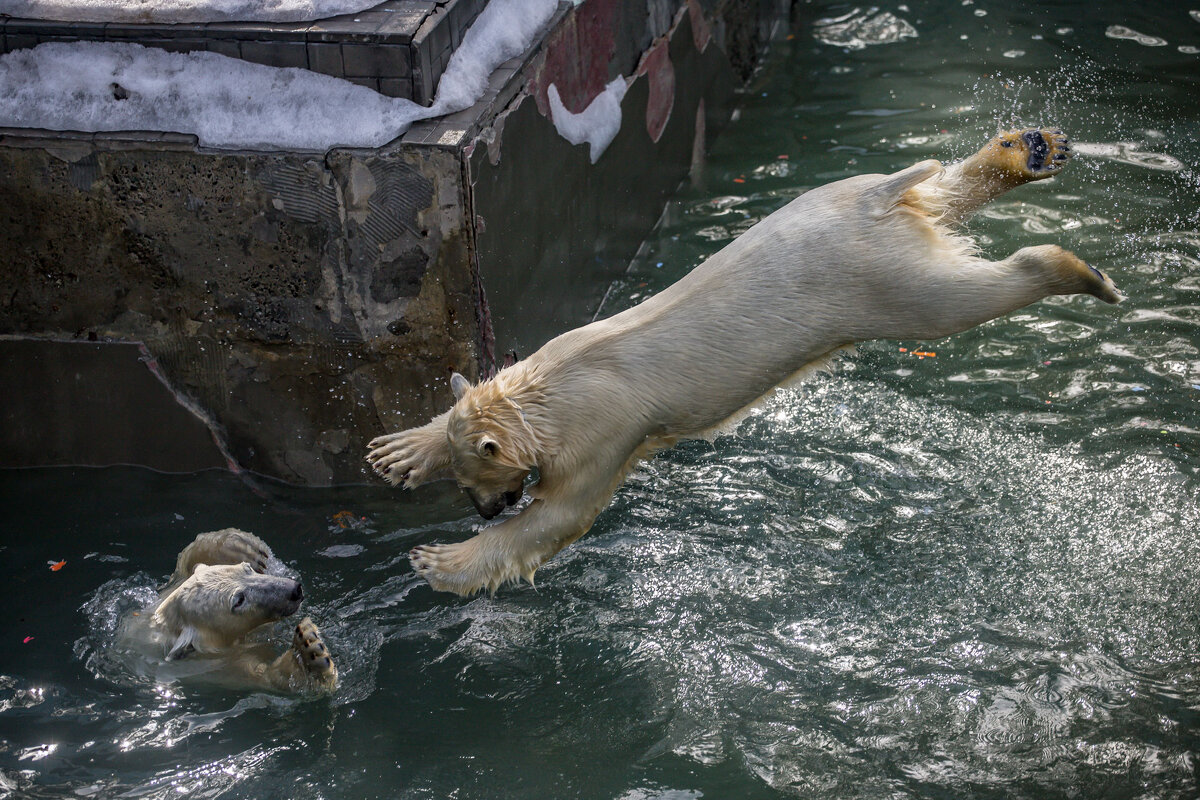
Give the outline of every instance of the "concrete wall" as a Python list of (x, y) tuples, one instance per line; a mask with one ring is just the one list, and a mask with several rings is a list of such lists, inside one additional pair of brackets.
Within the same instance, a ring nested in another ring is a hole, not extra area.
[[(496, 72), (486, 95), (474, 109), (417, 125), (386, 148), (308, 153), (229, 152), (200, 149), (188, 135), (139, 132), (95, 135), (0, 129), (0, 380), (22, 389), (0, 399), (0, 465), (140, 463), (171, 471), (223, 464), (310, 485), (370, 480), (362, 460), (366, 441), (383, 432), (419, 424), (450, 406), (449, 371), (479, 377), (593, 315), (610, 281), (623, 270), (709, 136), (726, 121), (740, 75), (731, 54), (738, 41), (760, 48), (783, 11), (774, 2), (589, 1), (579, 8), (564, 6), (543, 41)], [(548, 116), (545, 91), (554, 82), (569, 110), (580, 111), (612, 76), (632, 74), (620, 133), (598, 163), (557, 135)]]
[[(477, 349), (476, 295), (462, 193), (460, 156), (454, 149), (418, 148), (281, 154), (204, 152), (182, 140), (152, 148), (102, 137), (41, 139), (9, 135), (0, 137), (1, 238), (5, 243), (0, 291), (0, 355), (26, 340), (138, 342), (155, 358), (168, 387), (203, 417), (241, 467), (299, 482), (318, 484), (361, 477), (362, 432), (379, 430), (381, 416), (432, 406), (451, 367), (474, 375)], [(127, 414), (140, 415), (140, 400), (131, 395)], [(72, 459), (59, 451), (58, 459), (92, 462), (89, 452)], [(70, 418), (45, 423), (69, 427)]]
[[(671, 195), (688, 176), (695, 155), (728, 121), (739, 82), (700, 3), (635, 5), (607, 0), (592, 3), (551, 35), (542, 58), (532, 67), (527, 91), (517, 98), (497, 121), (493, 144), (473, 150), (469, 162), (478, 228), (480, 272), (491, 314), (498, 357), (528, 355), (555, 334), (592, 320), (610, 282), (623, 273)], [(622, 129), (600, 159), (592, 165), (588, 145), (571, 146), (549, 124), (548, 86), (554, 84), (569, 112), (581, 112), (615, 75), (635, 75), (622, 102)], [(615, 34), (622, 31), (640, 31), (636, 49)]]

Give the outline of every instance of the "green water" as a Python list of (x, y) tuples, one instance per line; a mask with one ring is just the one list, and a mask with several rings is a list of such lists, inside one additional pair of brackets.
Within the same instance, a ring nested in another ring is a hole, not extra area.
[[(416, 543), (466, 537), (478, 520), (450, 484), (398, 496), (383, 488), (307, 491), (248, 484), (222, 473), (167, 477), (135, 469), (0, 472), (7, 616), (0, 679), (0, 797), (611, 798), (615, 800), (805, 797), (835, 798), (1194, 797), (1200, 794), (1200, 505), (1200, 311), (1200, 103), (1200, 41), (1200, 14), (1173, 3), (1006, 4), (958, 1), (886, 7), (918, 34), (856, 49), (842, 22), (821, 26), (833, 46), (814, 39), (812, 21), (849, 14), (851, 6), (803, 4), (797, 38), (777, 46), (747, 95), (739, 118), (715, 144), (701, 182), (683, 190), (604, 307), (608, 314), (675, 280), (735, 235), (807, 188), (852, 174), (895, 170), (925, 157), (964, 157), (1001, 126), (1051, 123), (1071, 133), (1081, 154), (1057, 180), (1024, 188), (989, 206), (970, 228), (995, 257), (1027, 245), (1058, 242), (1110, 273), (1131, 299), (1115, 309), (1084, 298), (1053, 299), (946, 341), (875, 343), (750, 417), (733, 437), (685, 444), (651, 460), (631, 478), (588, 536), (539, 571), (539, 584), (467, 601), (434, 594), (412, 575), (404, 553)], [(306, 582), (305, 610), (320, 623), (341, 666), (344, 686), (333, 699), (304, 700), (157, 684), (129, 668), (111, 646), (117, 611), (146, 596), (193, 534), (234, 524), (260, 533)], [(873, 16), (866, 34), (883, 40), (906, 29)]]

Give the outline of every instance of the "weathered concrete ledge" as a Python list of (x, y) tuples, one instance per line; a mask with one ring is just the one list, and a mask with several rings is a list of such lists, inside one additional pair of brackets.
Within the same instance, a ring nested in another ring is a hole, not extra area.
[(138, 23), (68, 22), (0, 17), (0, 52), (11, 52), (49, 42), (99, 41), (135, 43), (175, 52), (212, 52), (269, 66), (303, 68), (351, 81), (389, 96), (406, 98), (430, 106), (439, 80), (461, 38), (485, 5), (485, 0), (386, 0), (369, 10), (312, 22), (227, 22), (162, 24)]
[[(240, 152), (202, 148), (187, 134), (135, 132), (108, 135), (0, 129), (0, 375), (13, 390), (0, 403), (0, 465), (137, 463), (168, 471), (227, 465), (314, 486), (369, 479), (362, 461), (366, 440), (421, 421), (449, 406), (448, 374), (453, 369), (475, 377), (491, 372), (510, 353), (529, 353), (558, 332), (590, 320), (611, 280), (622, 272), (706, 141), (729, 119), (734, 92), (784, 10), (777, 4), (590, 0), (577, 8), (564, 5), (539, 44), (493, 73), (487, 95), (470, 110), (418, 125), (386, 147), (308, 152)], [(569, 111), (579, 112), (616, 75), (634, 76), (625, 97), (621, 131), (597, 164), (559, 136), (548, 118), (546, 90), (553, 82)]]

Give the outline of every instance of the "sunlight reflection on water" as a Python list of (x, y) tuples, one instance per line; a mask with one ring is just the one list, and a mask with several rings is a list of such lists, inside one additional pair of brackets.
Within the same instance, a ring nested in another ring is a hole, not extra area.
[[(963, 157), (1001, 126), (1053, 122), (1075, 137), (1080, 157), (1060, 176), (990, 205), (969, 228), (988, 254), (1056, 241), (1111, 273), (1131, 299), (1115, 309), (1081, 298), (1056, 298), (942, 342), (875, 342), (752, 414), (732, 436), (680, 445), (636, 470), (589, 535), (538, 571), (538, 584), (464, 601), (433, 595), (409, 569), (405, 552), (416, 543), (466, 538), (477, 522), (450, 486), (401, 495), (365, 488), (307, 492), (242, 484), (226, 475), (159, 476), (133, 470), (4, 473), (13, 528), (39, 535), (5, 539), (7, 564), (44, 563), (48, 551), (72, 554), (43, 610), (26, 605), (0, 688), (0, 793), (94, 796), (485, 798), (911, 797), (1196, 796), (1200, 558), (1197, 459), (1200, 452), (1200, 227), (1195, 59), (1175, 47), (1148, 47), (1105, 31), (1118, 24), (1176, 44), (1194, 20), (1172, 4), (1048, 6), (1036, 20), (1016, 6), (913, 2), (888, 10), (806, 3), (796, 39), (778, 48), (747, 94), (741, 118), (716, 142), (700, 185), (683, 188), (603, 311), (610, 314), (663, 288), (762, 217), (818, 183), (861, 172), (889, 172), (926, 157)], [(319, 622), (343, 673), (343, 687), (331, 701), (285, 698), (163, 683), (109, 646), (121, 611), (144, 603), (194, 533), (234, 524), (259, 532), (305, 581), (305, 610)], [(9, 580), (22, 589), (45, 585), (15, 568)]]

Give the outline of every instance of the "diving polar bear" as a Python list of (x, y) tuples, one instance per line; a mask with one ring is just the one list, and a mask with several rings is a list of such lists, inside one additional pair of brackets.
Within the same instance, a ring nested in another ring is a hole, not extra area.
[(771, 390), (857, 341), (879, 338), (928, 340), (956, 333), (1055, 294), (1087, 293), (1112, 304), (1123, 299), (1107, 276), (1057, 245), (1027, 247), (998, 262), (980, 258), (972, 241), (952, 228), (985, 202), (1024, 183), (1056, 175), (1073, 154), (1063, 131), (1031, 129), (1000, 134), (967, 160), (948, 166), (930, 159), (891, 175), (858, 175), (807, 192), (763, 220), (663, 292), (629, 310), (560, 335), (526, 359), (473, 387), (457, 373), (451, 380), (457, 403), (425, 426), (373, 439), (367, 459), (386, 480), (410, 488), (452, 473), (487, 520), (521, 498), (525, 478), (535, 466), (541, 479), (528, 489), (532, 501), (518, 513), (460, 543), (418, 546), (409, 554), (414, 567), (435, 589), (468, 594), (532, 575), (548, 558), (584, 534), (632, 467), (649, 452), (718, 429), (736, 419)]

